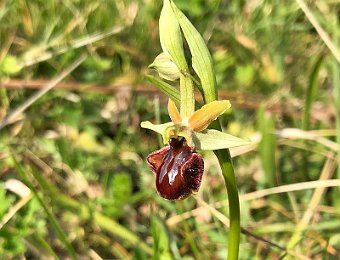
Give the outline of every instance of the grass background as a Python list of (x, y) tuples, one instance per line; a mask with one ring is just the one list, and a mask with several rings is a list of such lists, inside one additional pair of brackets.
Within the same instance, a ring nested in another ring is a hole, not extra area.
[[(0, 121), (5, 122), (0, 128), (0, 259), (74, 258), (97, 259), (225, 259), (227, 250), (228, 216), (225, 188), (216, 160), (211, 152), (205, 152), (205, 173), (199, 194), (181, 202), (169, 202), (160, 198), (154, 188), (154, 178), (145, 161), (147, 154), (161, 146), (155, 134), (138, 127), (141, 121), (167, 122), (166, 98), (145, 80), (146, 68), (160, 52), (158, 23), (162, 1), (134, 0), (114, 1), (2, 0), (0, 4)], [(338, 145), (340, 138), (340, 46), (340, 0), (292, 1), (267, 0), (235, 1), (211, 0), (175, 1), (205, 38), (214, 60), (220, 97), (230, 99), (233, 109), (222, 118), (222, 125), (228, 133), (253, 140), (253, 145), (232, 150), (240, 195), (243, 232), (239, 259), (309, 259), (338, 259), (340, 255), (340, 178)], [(61, 76), (60, 83), (32, 103), (29, 99)], [(73, 72), (67, 70), (78, 60)]]

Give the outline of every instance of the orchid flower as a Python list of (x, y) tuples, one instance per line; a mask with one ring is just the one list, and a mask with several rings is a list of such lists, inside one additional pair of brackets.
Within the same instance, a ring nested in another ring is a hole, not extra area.
[(214, 150), (244, 145), (250, 142), (219, 131), (207, 128), (209, 124), (231, 107), (229, 100), (214, 101), (203, 106), (192, 114), (189, 118), (182, 118), (174, 102), (169, 98), (168, 107), (168, 113), (172, 121), (164, 124), (155, 125), (148, 121), (140, 123), (142, 127), (152, 130), (162, 135), (164, 144), (168, 144), (163, 148), (153, 152), (147, 157), (147, 161), (156, 177), (156, 187), (159, 194), (164, 198), (171, 200), (180, 200), (185, 198), (193, 192), (197, 192), (200, 186), (203, 173), (204, 164), (202, 156), (196, 152), (196, 149), (203, 150)]

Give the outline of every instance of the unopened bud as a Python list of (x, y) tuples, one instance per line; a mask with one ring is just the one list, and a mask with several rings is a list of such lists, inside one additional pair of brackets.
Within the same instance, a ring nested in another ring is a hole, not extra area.
[(180, 71), (175, 63), (163, 52), (156, 57), (154, 61), (149, 67), (155, 69), (158, 73), (160, 77), (171, 81), (174, 81), (180, 78)]

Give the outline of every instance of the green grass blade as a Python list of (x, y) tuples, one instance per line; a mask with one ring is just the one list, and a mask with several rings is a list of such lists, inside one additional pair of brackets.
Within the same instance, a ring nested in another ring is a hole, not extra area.
[[(318, 85), (319, 73), (321, 68), (324, 60), (324, 56), (325, 55), (321, 54), (316, 61), (314, 66), (310, 75), (310, 79), (306, 94), (304, 105), (303, 117), (302, 120), (302, 129), (305, 130), (309, 130), (310, 128), (310, 123), (311, 111), (312, 105), (316, 98), (317, 98), (318, 89), (319, 83)], [(303, 162), (300, 168), (304, 175), (306, 179), (309, 179), (309, 171), (310, 173), (309, 164), (309, 152), (304, 150), (302, 154), (303, 158)], [(308, 146), (308, 141), (304, 143)]]
[(260, 156), (262, 164), (265, 177), (265, 181), (267, 186), (271, 187), (275, 186), (276, 182), (275, 174), (276, 170), (275, 154), (276, 146), (275, 125), (274, 121), (271, 116), (266, 114), (265, 108), (262, 104), (258, 113), (258, 127), (262, 137), (261, 141), (259, 145)]
[[(334, 102), (336, 110), (336, 140), (338, 144), (339, 148), (340, 146), (340, 64), (339, 60), (335, 60), (335, 56), (332, 62), (332, 74), (333, 78), (334, 94)], [(334, 42), (338, 47), (340, 44), (339, 36), (340, 34), (339, 23), (337, 18), (338, 16), (334, 13), (333, 18), (334, 22), (333, 31), (334, 36), (333, 37), (335, 42)], [(340, 180), (340, 153), (338, 150), (337, 157), (338, 164), (337, 171), (337, 178), (339, 178)], [(337, 194), (339, 194), (340, 190), (338, 187), (334, 193), (334, 197), (336, 202), (337, 207), (338, 206), (340, 205), (340, 201)]]
[(64, 246), (66, 251), (72, 259), (77, 259), (77, 256), (75, 251), (71, 244), (69, 243), (66, 235), (63, 231), (57, 220), (53, 214), (48, 208), (48, 207), (38, 193), (38, 192), (30, 180), (26, 172), (16, 159), (12, 153), (12, 159), (14, 163), (15, 168), (18, 172), (21, 177), (26, 183), (43, 208), (47, 217), (58, 237)]
[(95, 222), (97, 225), (111, 234), (124, 240), (130, 245), (138, 247), (143, 251), (149, 255), (153, 254), (152, 253), (152, 249), (145, 243), (135, 234), (112, 219), (104, 215), (99, 212), (91, 212), (91, 209), (85, 205), (63, 194), (57, 189), (38, 174), (34, 171), (32, 172), (39, 185), (43, 188), (45, 193), (51, 198), (51, 202), (54, 203), (63, 208), (72, 211), (79, 216), (82, 220), (91, 221)]
[(309, 130), (310, 128), (310, 117), (311, 107), (317, 96), (318, 88), (318, 83), (319, 73), (324, 60), (324, 55), (321, 55), (317, 60), (313, 68), (312, 72), (310, 76), (310, 80), (307, 91), (304, 104), (304, 110), (302, 124), (302, 129), (305, 130)]
[[(340, 144), (340, 64), (336, 61), (334, 60), (332, 65), (333, 73), (334, 91), (336, 92), (335, 96), (336, 112), (336, 139), (339, 146)], [(338, 168), (337, 174), (337, 178), (340, 178), (340, 166)], [(337, 153), (338, 159), (338, 164), (340, 165), (340, 152)]]
[(34, 234), (33, 236), (35, 243), (45, 250), (48, 253), (55, 259), (60, 259), (55, 251), (50, 246), (43, 237), (38, 234)]
[(154, 215), (155, 216), (151, 216), (151, 228), (153, 239), (153, 259), (171, 259), (170, 246), (169, 236), (166, 228), (164, 224), (161, 219)]
[(79, 203), (75, 201), (73, 201), (77, 203), (76, 208), (80, 208), (82, 212), (86, 212), (86, 219), (89, 220), (93, 217), (93, 221), (104, 230), (124, 240), (129, 244), (140, 249), (144, 252), (151, 256), (152, 252), (152, 249), (135, 234), (110, 218), (98, 212), (90, 212), (90, 210), (83, 206)]
[[(340, 61), (334, 57), (331, 64), (331, 68), (333, 84), (334, 97), (335, 111), (335, 117), (336, 137), (336, 141), (340, 147)], [(340, 46), (340, 40), (339, 38), (340, 34), (339, 25), (340, 25), (338, 17), (339, 17), (338, 10), (334, 8), (333, 13), (333, 29), (333, 33), (332, 37), (336, 46)], [(340, 198), (339, 200), (340, 187), (333, 191), (333, 197), (335, 207), (340, 207)], [(338, 150), (337, 155), (338, 167), (336, 176), (340, 180), (340, 153)]]

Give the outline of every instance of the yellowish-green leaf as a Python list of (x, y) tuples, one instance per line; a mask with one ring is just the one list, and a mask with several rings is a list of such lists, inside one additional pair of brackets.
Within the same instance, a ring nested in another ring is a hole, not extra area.
[(193, 141), (196, 148), (196, 149), (203, 150), (211, 150), (228, 149), (233, 147), (237, 147), (250, 144), (251, 142), (219, 131), (212, 129), (208, 129), (203, 132), (199, 133), (193, 133)]
[(214, 101), (207, 104), (203, 106), (198, 110), (194, 112), (194, 113), (189, 119), (189, 127), (194, 131), (199, 132), (205, 130), (209, 125), (209, 124), (231, 107), (230, 101), (226, 100), (222, 100), (220, 101)]
[(200, 34), (187, 18), (176, 6), (172, 0), (171, 5), (179, 23), (189, 47), (192, 57), (192, 64), (195, 71), (200, 78), (203, 91), (204, 95), (205, 102), (208, 103), (216, 100), (216, 80), (214, 72), (212, 58), (203, 38)]
[(168, 112), (171, 119), (174, 124), (178, 124), (182, 122), (182, 119), (178, 110), (174, 102), (170, 99), (168, 101)]

